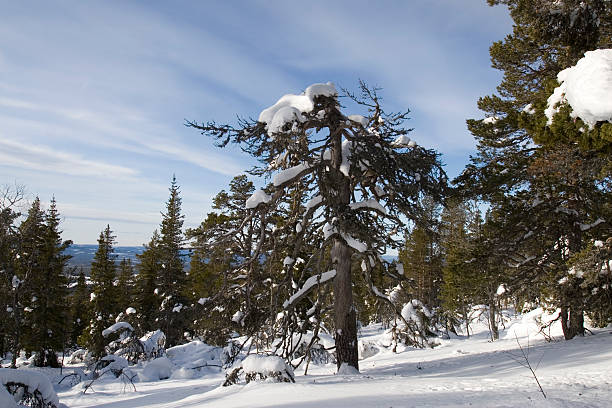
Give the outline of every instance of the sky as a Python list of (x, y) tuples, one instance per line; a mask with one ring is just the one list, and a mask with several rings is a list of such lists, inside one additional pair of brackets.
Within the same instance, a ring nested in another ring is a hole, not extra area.
[(313, 83), (330, 81), (342, 88), (356, 90), (359, 80), (380, 88), (386, 111), (411, 110), (411, 137), (424, 147), (438, 149), (451, 179), (459, 173), (474, 152), (475, 144), (464, 123), (467, 118), (483, 118), (476, 105), (478, 97), (493, 93), (502, 76), (490, 67), (488, 50), (493, 41), (501, 40), (511, 29), (511, 20), (505, 7), (488, 7), (485, 0), (341, 1), (283, 1), (279, 0), (223, 1), (22, 1), (0, 0), (0, 185), (17, 183), (25, 186), (30, 200), (37, 196), (46, 204), (54, 196), (63, 220), (63, 237), (79, 244), (93, 244), (108, 223), (120, 245), (140, 245), (149, 241), (153, 231), (159, 226), (173, 174), (181, 188), (186, 227), (196, 227), (211, 210), (212, 198), (255, 162), (236, 146), (220, 149), (210, 140), (184, 125), (186, 120), (235, 123), (237, 117), (253, 118), (287, 92), (297, 94)]

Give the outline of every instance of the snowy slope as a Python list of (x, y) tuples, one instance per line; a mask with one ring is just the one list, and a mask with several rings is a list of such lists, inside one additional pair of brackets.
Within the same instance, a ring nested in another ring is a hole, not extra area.
[[(476, 334), (468, 339), (462, 336), (446, 340), (441, 340), (442, 344), (434, 349), (423, 350), (407, 349), (395, 354), (385, 347), (389, 342), (389, 336), (378, 326), (364, 327), (360, 340), (378, 353), (360, 361), (361, 374), (352, 376), (334, 376), (335, 366), (311, 366), (307, 376), (303, 376), (303, 367), (296, 370), (296, 383), (253, 383), (228, 387), (219, 387), (225, 378), (218, 369), (208, 368), (199, 374), (181, 368), (189, 364), (189, 356), (197, 356), (196, 346), (188, 353), (175, 353), (169, 357), (177, 367), (169, 380), (136, 383), (137, 392), (127, 391), (119, 380), (108, 380), (93, 387), (95, 391), (82, 395), (80, 384), (59, 392), (60, 400), (70, 407), (132, 408), (137, 407), (318, 407), (533, 407), (609, 407), (612, 403), (612, 328), (593, 330), (594, 334), (568, 341), (545, 342), (534, 330), (530, 316), (524, 319), (518, 318), (506, 324), (506, 329), (501, 331), (501, 340), (491, 343), (484, 323), (474, 325)], [(520, 355), (514, 332), (518, 334), (521, 345), (525, 348), (529, 344), (530, 362), (535, 365), (542, 359), (536, 373), (548, 398), (544, 399), (528, 370), (515, 362), (510, 354)], [(558, 327), (551, 334), (560, 335)]]

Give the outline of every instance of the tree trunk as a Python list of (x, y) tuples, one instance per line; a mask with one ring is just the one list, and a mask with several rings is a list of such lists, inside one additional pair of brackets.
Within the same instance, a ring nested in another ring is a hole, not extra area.
[(493, 293), (490, 293), (489, 300), (489, 322), (491, 333), (491, 341), (495, 341), (499, 339), (499, 332), (496, 319), (497, 315), (497, 307), (495, 298)]
[(568, 306), (561, 306), (561, 320), (563, 332), (565, 340), (569, 340), (573, 338), (577, 335), (584, 335), (585, 330), (584, 325), (584, 315), (582, 310), (574, 310)]
[(344, 362), (358, 370), (358, 358), (357, 335), (356, 314), (353, 305), (351, 270), (351, 250), (343, 240), (336, 239), (331, 253), (332, 261), (335, 266), (336, 274), (334, 281), (334, 294), (335, 300), (334, 304), (335, 320), (335, 342), (337, 358), (337, 365), (339, 369)]

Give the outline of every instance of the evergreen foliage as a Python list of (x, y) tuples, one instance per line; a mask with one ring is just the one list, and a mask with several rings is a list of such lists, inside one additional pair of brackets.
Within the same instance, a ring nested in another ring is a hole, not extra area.
[(118, 293), (115, 281), (117, 274), (116, 255), (114, 255), (114, 250), (115, 236), (113, 235), (109, 225), (107, 225), (98, 238), (98, 248), (95, 254), (91, 267), (91, 271), (92, 289), (91, 294), (92, 314), (88, 329), (84, 334), (88, 348), (96, 358), (104, 357), (106, 341), (101, 332), (110, 326), (115, 322), (114, 319), (120, 311), (117, 303)]
[(91, 316), (90, 295), (90, 291), (86, 282), (86, 277), (82, 267), (80, 269), (75, 286), (70, 298), (70, 302), (72, 325), (70, 340), (70, 345), (75, 345), (79, 343), (79, 338), (83, 333), (89, 324)]
[(548, 98), (556, 84), (556, 74), (577, 62), (587, 50), (611, 46), (612, 9), (609, 2), (600, 0), (586, 1), (564, 0), (560, 1), (490, 0), (490, 4), (506, 3), (515, 22), (512, 34), (490, 47), (493, 67), (504, 72), (504, 77), (498, 89), (499, 94), (480, 98), (478, 105), (489, 117), (484, 120), (468, 120), (468, 127), (478, 142), (478, 153), (457, 180), (466, 196), (480, 199), (490, 203), (495, 220), (490, 225), (492, 239), (484, 239), (490, 255), (498, 263), (514, 266), (504, 272), (511, 291), (517, 297), (560, 307), (565, 337), (569, 339), (584, 332), (583, 312), (592, 299), (583, 291), (575, 289), (581, 286), (580, 278), (571, 287), (559, 284), (570, 272), (570, 258), (585, 249), (594, 238), (609, 236), (605, 217), (610, 194), (608, 176), (609, 162), (605, 124), (599, 123), (592, 131), (582, 132), (580, 124), (570, 120), (568, 107), (562, 107), (554, 117), (552, 126), (548, 126), (544, 112)]
[[(414, 220), (422, 219), (422, 212), (418, 202), (426, 192), (438, 200), (444, 188), (445, 179), (436, 152), (408, 143), (407, 130), (402, 125), (407, 118), (407, 112), (387, 114), (380, 105), (377, 91), (362, 84), (360, 96), (347, 93), (348, 98), (368, 111), (368, 117), (346, 116), (342, 111), (333, 85), (315, 84), (296, 98), (307, 98), (313, 107), (295, 113), (291, 118), (282, 115), (284, 122), (279, 124), (267, 117), (269, 112), (280, 112), (282, 103), (294, 97), (289, 95), (261, 115), (261, 121), (241, 120), (239, 126), (187, 123), (206, 135), (218, 138), (220, 147), (235, 142), (263, 164), (253, 169), (252, 174), (270, 176), (278, 170), (284, 170), (264, 192), (256, 192), (241, 225), (257, 221), (259, 236), (253, 243), (255, 250), (240, 264), (248, 278), (258, 274), (262, 257), (271, 262), (278, 261), (287, 248), (274, 244), (280, 240), (292, 243), (288, 263), (283, 262), (285, 276), (291, 276), (294, 263), (302, 250), (302, 244), (323, 232), (323, 242), (305, 261), (305, 268), (315, 275), (331, 270), (335, 271), (333, 286), (336, 353), (338, 367), (344, 363), (357, 368), (357, 328), (352, 289), (353, 278), (351, 273), (353, 261), (366, 266), (362, 272), (372, 293), (379, 293), (381, 299), (388, 299), (374, 287), (371, 278), (372, 267), (378, 265), (387, 269), (380, 261), (379, 255), (399, 246), (393, 233), (403, 226), (402, 215)], [(295, 192), (300, 201), (312, 200), (305, 210), (286, 201)], [(285, 211), (286, 222), (279, 226), (272, 223), (277, 211)], [(297, 296), (284, 305), (292, 310), (303, 296)], [(386, 210), (380, 210), (373, 202), (384, 203)], [(247, 281), (246, 292), (252, 289), (253, 281)], [(286, 283), (298, 283), (293, 278)]]
[(134, 295), (133, 300), (137, 313), (138, 319), (138, 328), (141, 334), (153, 330), (156, 325), (157, 314), (161, 301), (158, 295), (159, 291), (157, 288), (157, 276), (158, 272), (161, 268), (161, 259), (159, 253), (159, 247), (160, 237), (156, 229), (154, 232), (149, 244), (145, 245), (144, 251), (138, 255), (139, 260), (138, 273), (135, 279)]
[(174, 176), (170, 188), (170, 196), (166, 204), (166, 212), (162, 214), (162, 220), (160, 228), (160, 237), (157, 252), (160, 267), (157, 272), (157, 284), (160, 292), (161, 302), (159, 309), (158, 320), (159, 326), (166, 336), (168, 346), (173, 346), (181, 343), (184, 333), (188, 326), (186, 313), (181, 313), (182, 309), (188, 307), (188, 301), (187, 276), (180, 252), (184, 239), (182, 228), (185, 216), (181, 214), (181, 199), (179, 195), (180, 191)]

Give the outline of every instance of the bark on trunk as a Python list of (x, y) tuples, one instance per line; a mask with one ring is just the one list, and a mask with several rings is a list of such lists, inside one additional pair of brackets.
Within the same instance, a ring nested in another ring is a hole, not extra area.
[(569, 340), (573, 338), (577, 335), (584, 335), (585, 330), (584, 325), (584, 315), (582, 310), (576, 310), (571, 308), (567, 306), (561, 306), (561, 320), (563, 332), (565, 340)]
[(358, 357), (357, 338), (356, 315), (353, 305), (351, 269), (351, 250), (344, 241), (337, 239), (334, 243), (332, 250), (332, 261), (335, 265), (336, 271), (336, 275), (334, 281), (334, 292), (335, 300), (334, 304), (335, 320), (335, 340), (337, 359), (337, 365), (339, 369), (344, 362), (358, 370)]
[(494, 295), (491, 295), (489, 302), (489, 321), (491, 333), (491, 341), (495, 341), (499, 339), (499, 332), (497, 324), (496, 315), (497, 317), (497, 311), (496, 300), (494, 299)]

